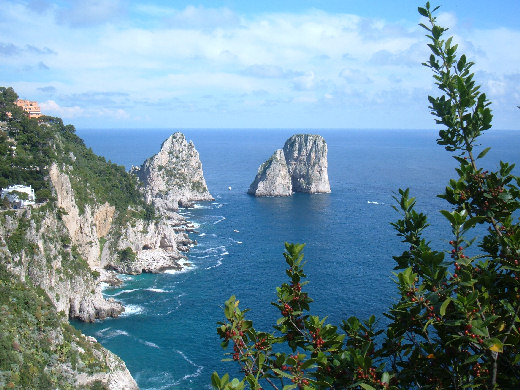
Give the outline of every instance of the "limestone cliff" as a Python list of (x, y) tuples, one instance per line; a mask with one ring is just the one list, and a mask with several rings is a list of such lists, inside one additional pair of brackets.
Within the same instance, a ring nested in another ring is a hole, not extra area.
[(259, 167), (257, 175), (255, 178), (248, 191), (249, 194), (257, 196), (288, 196), (292, 195), (292, 186), (291, 179), (286, 162), (284, 153), (282, 149), (278, 149), (271, 157)]
[(160, 213), (175, 211), (180, 207), (190, 207), (194, 201), (201, 201), (214, 200), (209, 192), (203, 174), (202, 165), (197, 151), (192, 141), (188, 143), (182, 133), (176, 132), (164, 141), (159, 152), (144, 162), (140, 168), (133, 168), (132, 172), (137, 175), (143, 184), (144, 192), (147, 202), (152, 203)]
[(283, 149), (277, 150), (270, 159), (261, 165), (255, 178), (247, 193), (257, 196), (288, 196), (294, 192), (315, 193), (330, 193), (330, 186), (328, 178), (327, 145), (322, 136), (308, 134), (301, 134), (290, 137), (285, 143)]

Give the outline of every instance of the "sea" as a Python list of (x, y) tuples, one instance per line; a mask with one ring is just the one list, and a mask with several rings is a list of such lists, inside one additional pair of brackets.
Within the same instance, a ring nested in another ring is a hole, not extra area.
[[(122, 301), (126, 309), (120, 317), (91, 323), (71, 322), (81, 331), (96, 338), (99, 342), (122, 358), (141, 389), (211, 389), (211, 373), (238, 375), (237, 367), (231, 362), (222, 361), (226, 356), (216, 331), (219, 322), (224, 320), (223, 303), (234, 294), (257, 329), (271, 332), (280, 313), (270, 304), (276, 300), (276, 287), (285, 282), (284, 242), (305, 243), (305, 269), (309, 283), (304, 288), (313, 300), (310, 313), (327, 318), (327, 322), (338, 326), (352, 315), (364, 320), (374, 314), (381, 328), (386, 324), (383, 313), (398, 298), (393, 273), (394, 258), (406, 248), (390, 224), (400, 216), (392, 207), (399, 189), (410, 188), (410, 194), (417, 199), (417, 210), (428, 214), (430, 225), (425, 234), (434, 249), (449, 250), (450, 226), (438, 210), (450, 208), (445, 201), (437, 197), (455, 175), (456, 162), (444, 148), (436, 144), (437, 130), (303, 129), (78, 129), (77, 133), (94, 152), (128, 169), (158, 152), (163, 141), (175, 131), (182, 131), (199, 152), (207, 185), (215, 200), (196, 204), (194, 208), (179, 211), (197, 227), (190, 237), (198, 242), (187, 255), (190, 267), (180, 272), (119, 276), (124, 282), (121, 287), (104, 289), (104, 295)], [(331, 189), (329, 194), (295, 194), (291, 197), (254, 198), (246, 193), (259, 168), (292, 134), (311, 133), (323, 135), (328, 145), (328, 171)], [(482, 162), (486, 169), (497, 169), (500, 160), (520, 163), (520, 131), (489, 130), (481, 138), (477, 151), (491, 145), (491, 150)]]

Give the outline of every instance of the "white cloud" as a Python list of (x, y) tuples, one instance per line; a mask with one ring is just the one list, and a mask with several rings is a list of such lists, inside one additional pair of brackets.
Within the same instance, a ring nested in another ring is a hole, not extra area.
[(40, 103), (41, 112), (46, 115), (55, 116), (61, 117), (65, 119), (72, 119), (84, 116), (84, 111), (81, 107), (77, 106), (67, 107), (63, 107), (61, 106), (53, 100), (49, 100)]
[[(413, 101), (417, 90), (425, 91), (433, 85), (430, 73), (419, 64), (429, 57), (426, 39), (415, 21), (391, 23), (382, 19), (370, 19), (348, 14), (334, 14), (314, 9), (298, 13), (265, 13), (246, 17), (226, 8), (191, 6), (180, 9), (163, 5), (143, 4), (113, 0), (107, 2), (82, 0), (78, 2), (39, 4), (44, 12), (37, 18), (18, 2), (3, 4), (3, 21), (0, 25), (0, 53), (3, 63), (0, 85), (19, 85), (21, 94), (29, 98), (45, 100), (48, 109), (65, 118), (88, 118), (97, 115), (105, 118), (152, 117), (168, 106), (173, 110), (192, 111), (204, 115), (217, 107), (235, 107), (237, 111), (247, 98), (249, 108), (272, 107), (286, 102), (346, 106), (356, 106), (360, 102), (377, 104), (401, 102), (405, 105)], [(443, 12), (437, 20), (450, 27), (449, 34), (457, 34), (455, 39), (477, 64), (475, 70), (486, 73), (486, 85), (495, 96), (513, 97), (514, 89), (507, 87), (507, 75), (519, 73), (520, 51), (512, 50), (520, 40), (520, 31), (509, 29), (479, 30), (459, 29), (456, 15)], [(53, 86), (52, 102), (48, 100), (47, 86)], [(256, 91), (262, 91), (262, 97), (254, 96)], [(174, 117), (176, 112), (170, 112), (168, 118)], [(202, 99), (210, 94), (213, 99)]]

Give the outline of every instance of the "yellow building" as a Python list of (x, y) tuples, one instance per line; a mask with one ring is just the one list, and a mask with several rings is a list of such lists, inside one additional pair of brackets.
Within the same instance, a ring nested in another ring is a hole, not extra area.
[(18, 99), (15, 103), (17, 104), (16, 105), (20, 107), (28, 114), (29, 118), (38, 118), (42, 116), (38, 102), (21, 99)]

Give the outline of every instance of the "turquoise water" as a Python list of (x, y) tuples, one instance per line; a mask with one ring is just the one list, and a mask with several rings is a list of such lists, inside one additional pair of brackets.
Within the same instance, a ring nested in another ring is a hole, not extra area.
[[(109, 288), (104, 293), (123, 302), (128, 309), (121, 317), (91, 324), (73, 323), (85, 333), (91, 335), (122, 358), (142, 389), (209, 389), (211, 372), (236, 372), (233, 363), (220, 362), (224, 356), (215, 330), (217, 321), (223, 320), (222, 304), (234, 293), (244, 307), (251, 307), (250, 317), (258, 328), (268, 331), (279, 315), (269, 303), (275, 299), (275, 287), (284, 281), (283, 241), (306, 242), (307, 274), (310, 282), (306, 289), (314, 300), (314, 314), (329, 315), (329, 321), (336, 324), (354, 314), (364, 319), (374, 313), (383, 321), (381, 314), (396, 296), (391, 276), (393, 265), (392, 255), (400, 254), (402, 246), (388, 223), (398, 218), (391, 206), (393, 194), (400, 188), (410, 187), (412, 195), (418, 197), (418, 208), (431, 215), (428, 237), (440, 243), (436, 248), (442, 250), (449, 240), (448, 227), (437, 210), (447, 206), (437, 197), (453, 175), (454, 161), (435, 141), (436, 131), (328, 130), (311, 131), (323, 135), (329, 146), (329, 175), (332, 193), (316, 195), (297, 194), (289, 198), (255, 198), (245, 194), (259, 167), (292, 134), (310, 131), (304, 130), (201, 130), (182, 130), (187, 139), (192, 139), (200, 154), (206, 180), (215, 201), (202, 203), (193, 209), (182, 210), (182, 214), (199, 226), (192, 236), (199, 244), (187, 255), (193, 266), (185, 272), (154, 275), (125, 276), (122, 288)], [(85, 130), (77, 132), (95, 152), (129, 168), (157, 152), (172, 130)], [(489, 168), (496, 169), (498, 159), (520, 163), (520, 131), (494, 131), (485, 136), (483, 142), (493, 147), (487, 158)]]

